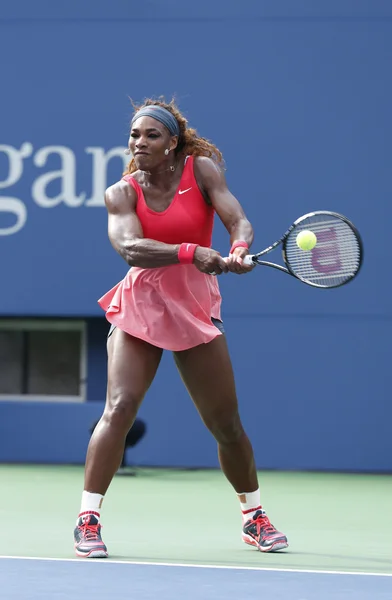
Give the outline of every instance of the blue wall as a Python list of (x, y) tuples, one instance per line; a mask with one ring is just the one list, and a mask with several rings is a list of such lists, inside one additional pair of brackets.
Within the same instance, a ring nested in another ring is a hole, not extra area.
[[(15, 1), (2, 7), (0, 17), (0, 53), (9, 57), (2, 65), (2, 110), (0, 116), (0, 243), (2, 258), (0, 316), (101, 316), (96, 300), (125, 274), (126, 266), (110, 247), (102, 191), (122, 173), (130, 112), (129, 98), (175, 94), (190, 123), (220, 146), (227, 161), (229, 185), (242, 203), (256, 230), (255, 249), (273, 242), (297, 216), (314, 209), (329, 209), (344, 213), (356, 223), (364, 239), (366, 258), (360, 278), (345, 288), (326, 292), (309, 288), (276, 272), (259, 270), (246, 278), (221, 277), (225, 321), (235, 369), (243, 417), (253, 441), (259, 466), (274, 468), (311, 468), (392, 471), (392, 438), (386, 425), (391, 421), (391, 292), (387, 225), (392, 219), (391, 191), (392, 5), (388, 0), (270, 1), (185, 2), (178, 0), (131, 2), (97, 0), (73, 3)], [(90, 321), (88, 402), (82, 406), (56, 406), (0, 402), (0, 460), (83, 461), (91, 418), (101, 411), (105, 392), (105, 321), (97, 318)], [(135, 451), (135, 459), (144, 464), (217, 465), (214, 444), (200, 423), (167, 355), (141, 413), (149, 423), (149, 434)], [(228, 248), (228, 237), (218, 222), (213, 245), (224, 254)], [(45, 447), (39, 443), (42, 435), (35, 425), (42, 415), (45, 419)], [(104, 153), (112, 155), (106, 172)]]

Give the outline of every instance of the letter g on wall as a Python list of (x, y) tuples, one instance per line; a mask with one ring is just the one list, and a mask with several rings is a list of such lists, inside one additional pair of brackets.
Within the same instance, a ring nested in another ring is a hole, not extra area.
[[(23, 160), (31, 155), (33, 151), (33, 146), (28, 141), (21, 146), (20, 150), (12, 146), (0, 144), (0, 153), (5, 154), (8, 161), (8, 171), (5, 175), (2, 168), (3, 161), (0, 162), (0, 190), (2, 190), (11, 187), (19, 181), (23, 173)], [(14, 223), (10, 225), (4, 226), (0, 215), (0, 235), (13, 235), (23, 228), (26, 223), (27, 217), (27, 210), (25, 204), (18, 198), (9, 196), (5, 196), (0, 192), (0, 213), (9, 213), (14, 216)]]

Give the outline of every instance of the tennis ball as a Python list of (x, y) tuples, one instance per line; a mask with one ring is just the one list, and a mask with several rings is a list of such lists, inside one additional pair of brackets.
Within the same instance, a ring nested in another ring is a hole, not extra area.
[(306, 251), (311, 250), (314, 248), (317, 242), (317, 238), (313, 231), (305, 230), (300, 232), (297, 236), (296, 241), (299, 248)]

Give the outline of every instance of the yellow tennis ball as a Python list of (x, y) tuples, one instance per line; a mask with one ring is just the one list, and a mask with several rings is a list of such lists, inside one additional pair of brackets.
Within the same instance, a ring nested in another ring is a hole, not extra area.
[(317, 242), (317, 238), (315, 234), (311, 231), (307, 230), (303, 230), (297, 235), (296, 240), (297, 244), (299, 248), (306, 251), (311, 250), (314, 248)]

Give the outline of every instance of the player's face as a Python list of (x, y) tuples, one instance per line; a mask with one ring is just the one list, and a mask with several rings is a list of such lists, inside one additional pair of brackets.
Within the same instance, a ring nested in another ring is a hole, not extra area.
[(131, 130), (129, 142), (129, 147), (134, 157), (137, 168), (142, 170), (149, 171), (157, 167), (163, 162), (167, 161), (168, 156), (164, 153), (166, 149), (172, 150), (173, 144), (173, 139), (165, 126), (153, 118), (148, 116), (142, 116), (134, 122)]

